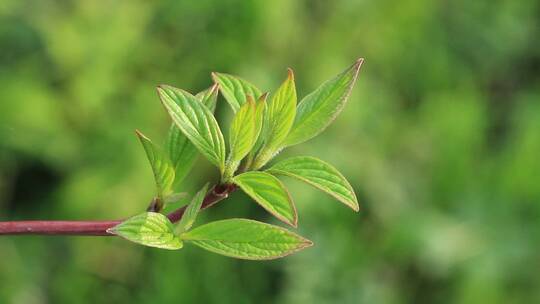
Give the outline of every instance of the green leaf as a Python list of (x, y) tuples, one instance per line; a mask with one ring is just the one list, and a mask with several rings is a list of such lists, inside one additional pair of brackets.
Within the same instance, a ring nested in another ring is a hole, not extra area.
[(256, 171), (251, 171), (235, 176), (232, 181), (239, 186), (242, 190), (264, 208), (279, 219), (284, 222), (295, 227), (297, 226), (297, 212), (290, 196), (283, 184), (275, 177), (268, 173)]
[(107, 230), (108, 233), (114, 234), (122, 237), (130, 241), (147, 246), (173, 250), (182, 248), (183, 245), (181, 240), (174, 233), (174, 227), (167, 217), (162, 214), (153, 212), (147, 212), (128, 219), (114, 227)]
[[(257, 149), (257, 146), (261, 146), (264, 141), (262, 136), (261, 135), (266, 115), (267, 109), (266, 99), (268, 95), (268, 93), (264, 93), (259, 99), (256, 104), (255, 117), (256, 134), (255, 137), (257, 138), (257, 142), (254, 148), (255, 149)], [(260, 140), (260, 145), (259, 143)]]
[(177, 225), (176, 231), (178, 235), (189, 230), (195, 222), (197, 215), (202, 205), (204, 199), (208, 191), (208, 182), (194, 197), (191, 202), (187, 207), (181, 219)]
[(273, 97), (268, 107), (267, 114), (267, 127), (264, 133), (264, 145), (257, 157), (255, 161), (254, 168), (257, 169), (261, 167), (280, 151), (283, 142), (286, 138), (290, 131), (294, 121), (296, 113), (296, 107), (297, 99), (293, 71), (289, 69), (287, 78), (280, 87)]
[(207, 250), (223, 255), (236, 258), (254, 260), (267, 260), (283, 257), (303, 249), (312, 245), (312, 242), (298, 235), (280, 227), (245, 219), (228, 219), (226, 220), (216, 221), (196, 228), (182, 235), (181, 238)]
[(212, 77), (215, 82), (219, 84), (220, 90), (234, 112), (238, 111), (243, 104), (247, 101), (246, 96), (251, 96), (255, 99), (259, 98), (261, 94), (260, 90), (252, 84), (245, 80), (241, 78), (232, 75), (221, 73), (213, 72)]
[(255, 118), (256, 111), (255, 104), (251, 96), (249, 96), (247, 101), (238, 111), (233, 119), (230, 130), (230, 156), (232, 161), (238, 161), (244, 158), (251, 149), (255, 143), (256, 129), (256, 122)]
[(329, 126), (341, 111), (345, 105), (356, 80), (363, 59), (359, 59), (349, 68), (334, 78), (325, 82), (314, 91), (305, 97), (299, 104), (297, 110), (297, 114), (292, 128), (285, 142), (285, 146), (289, 146), (301, 143), (314, 137), (320, 133)]
[(350, 184), (346, 179), (339, 171), (329, 164), (317, 158), (305, 156), (291, 157), (276, 164), (266, 171), (275, 174), (290, 176), (305, 182), (329, 194), (355, 211), (359, 211), (359, 205), (353, 189)]
[(136, 133), (146, 153), (148, 159), (151, 165), (157, 189), (157, 192), (160, 199), (163, 200), (164, 196), (168, 195), (171, 191), (171, 187), (173, 183), (175, 175), (174, 169), (171, 163), (160, 149), (148, 138), (143, 134), (140, 131), (136, 130)]
[(223, 173), (225, 158), (225, 146), (223, 136), (215, 118), (208, 108), (192, 95), (182, 90), (168, 86), (164, 85), (158, 87), (158, 91), (162, 102), (174, 122), (182, 132), (193, 144), (208, 160), (219, 168), (221, 173)]
[(212, 86), (196, 94), (195, 97), (199, 100), (213, 113), (215, 112), (215, 111), (219, 89), (219, 85), (217, 84), (213, 84)]
[(255, 118), (256, 110), (255, 103), (252, 97), (248, 96), (247, 101), (236, 113), (231, 124), (229, 140), (230, 146), (230, 152), (226, 167), (225, 178), (229, 178), (233, 175), (242, 159), (247, 155), (254, 145), (256, 138), (256, 122)]
[(266, 119), (267, 108), (266, 99), (269, 93), (264, 93), (259, 99), (256, 105), (255, 116), (255, 123), (256, 133), (255, 137), (256, 139), (255, 143), (253, 147), (249, 153), (247, 158), (245, 168), (249, 169), (251, 166), (257, 151), (261, 148), (264, 143), (265, 135), (265, 130), (264, 126), (267, 126)]
[(174, 123), (172, 123), (166, 138), (165, 146), (172, 163), (175, 169), (175, 183), (178, 184), (184, 179), (191, 170), (198, 156), (198, 151), (197, 149)]
[[(198, 157), (198, 153), (197, 149), (173, 122), (168, 133), (165, 145), (167, 149), (169, 157), (175, 169), (175, 183), (180, 184), (189, 173), (193, 167)], [(201, 101), (204, 105), (208, 107), (211, 112), (215, 110), (218, 93), (218, 85), (214, 84), (213, 86), (197, 94), (196, 98)]]

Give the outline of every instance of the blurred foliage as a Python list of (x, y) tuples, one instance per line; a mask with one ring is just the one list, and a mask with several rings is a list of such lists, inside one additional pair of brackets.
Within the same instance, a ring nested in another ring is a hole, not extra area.
[[(152, 174), (132, 130), (138, 127), (154, 139), (163, 138), (170, 122), (158, 101), (154, 86), (163, 82), (196, 92), (209, 86), (211, 70), (239, 74), (267, 90), (276, 89), (288, 66), (294, 68), (301, 97), (361, 56), (367, 58), (348, 106), (336, 122), (319, 137), (279, 156), (310, 154), (331, 162), (348, 177), (359, 195), (362, 211), (357, 215), (308, 186), (287, 179), (300, 212), (299, 233), (315, 241), (315, 246), (287, 259), (261, 263), (234, 260), (188, 247), (177, 253), (143, 248), (115, 238), (69, 237), (0, 237), (0, 303), (345, 303), (540, 303), (540, 294), (540, 20), (540, 2), (531, 0), (457, 1), (406, 0), (402, 1), (282, 1), (36, 1), (2, 0), (0, 4), (0, 219), (108, 219), (134, 215), (145, 208), (153, 193)], [(201, 221), (245, 216), (269, 221), (268, 215), (243, 195), (239, 194), (202, 215)], [(191, 192), (217, 173), (202, 158), (183, 189)], [(217, 111), (222, 122), (230, 119), (231, 112), (221, 98)]]

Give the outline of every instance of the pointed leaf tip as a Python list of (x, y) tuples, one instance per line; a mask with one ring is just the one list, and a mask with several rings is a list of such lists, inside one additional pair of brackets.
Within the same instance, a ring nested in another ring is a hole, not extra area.
[(293, 72), (292, 68), (287, 68), (288, 78), (288, 79), (293, 80), (294, 80), (294, 70)]
[(323, 83), (314, 91), (306, 96), (299, 102), (296, 115), (293, 126), (284, 143), (285, 146), (292, 146), (306, 141), (316, 136), (326, 129), (335, 119), (339, 115), (346, 103), (357, 78), (363, 59), (361, 58), (344, 71), (333, 78)]

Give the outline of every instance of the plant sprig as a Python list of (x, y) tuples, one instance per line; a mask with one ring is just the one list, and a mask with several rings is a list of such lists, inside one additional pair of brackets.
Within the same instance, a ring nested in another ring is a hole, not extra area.
[[(157, 191), (151, 211), (129, 218), (107, 231), (141, 245), (169, 249), (179, 249), (187, 242), (216, 253), (237, 258), (262, 260), (282, 257), (312, 245), (310, 241), (284, 228), (246, 219), (229, 219), (211, 222), (191, 229), (208, 190), (208, 183), (197, 193), (186, 208), (181, 220), (175, 224), (160, 212), (166, 202), (178, 200), (181, 195), (173, 191), (189, 174), (199, 153), (217, 167), (221, 175), (220, 181), (215, 187), (238, 187), (276, 218), (293, 227), (297, 226), (298, 218), (295, 205), (286, 187), (277, 177), (289, 176), (305, 182), (330, 195), (357, 212), (360, 208), (353, 188), (343, 175), (331, 165), (317, 158), (306, 156), (298, 156), (283, 160), (265, 170), (265, 166), (283, 149), (306, 141), (318, 135), (327, 128), (342, 110), (355, 83), (363, 59), (359, 59), (346, 70), (324, 83), (297, 103), (296, 85), (293, 72), (290, 68), (285, 80), (267, 102), (268, 93), (264, 93), (254, 85), (238, 77), (222, 73), (212, 73), (214, 85), (195, 96), (183, 90), (167, 85), (158, 85), (158, 93), (162, 103), (173, 122), (169, 131), (164, 150), (157, 146), (141, 133), (137, 132), (153, 170)], [(227, 150), (221, 129), (213, 114), (219, 90), (235, 114), (230, 127)]]

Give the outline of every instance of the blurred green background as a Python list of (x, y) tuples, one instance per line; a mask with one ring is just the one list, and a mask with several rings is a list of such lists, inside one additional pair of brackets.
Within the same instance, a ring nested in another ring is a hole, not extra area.
[[(250, 80), (266, 91), (276, 89), (290, 67), (295, 70), (299, 97), (353, 63), (359, 57), (367, 58), (347, 107), (335, 123), (318, 138), (285, 151), (277, 158), (305, 154), (319, 157), (337, 166), (355, 187), (363, 210), (358, 214), (306, 185), (286, 179), (299, 210), (299, 233), (315, 241), (316, 246), (284, 259), (267, 262), (240, 261), (220, 256), (190, 246), (175, 252), (146, 248), (115, 238), (83, 237), (0, 237), (0, 303), (472, 303), (540, 303), (540, 2), (531, 0), (455, 1), (406, 0), (402, 1), (281, 1), (37, 1), (1, 0), (0, 5), (0, 219), (112, 219), (136, 214), (144, 209), (154, 192), (151, 170), (132, 130), (139, 128), (156, 141), (162, 141), (170, 122), (157, 97), (154, 86), (163, 82), (196, 92), (211, 85), (210, 71), (229, 72)], [(238, 192), (231, 199), (202, 214), (199, 223), (230, 217), (248, 217), (275, 223), (267, 213)], [(216, 177), (216, 171), (202, 158), (183, 189), (191, 192), (205, 181)], [(232, 114), (222, 98), (216, 114), (225, 123)]]

